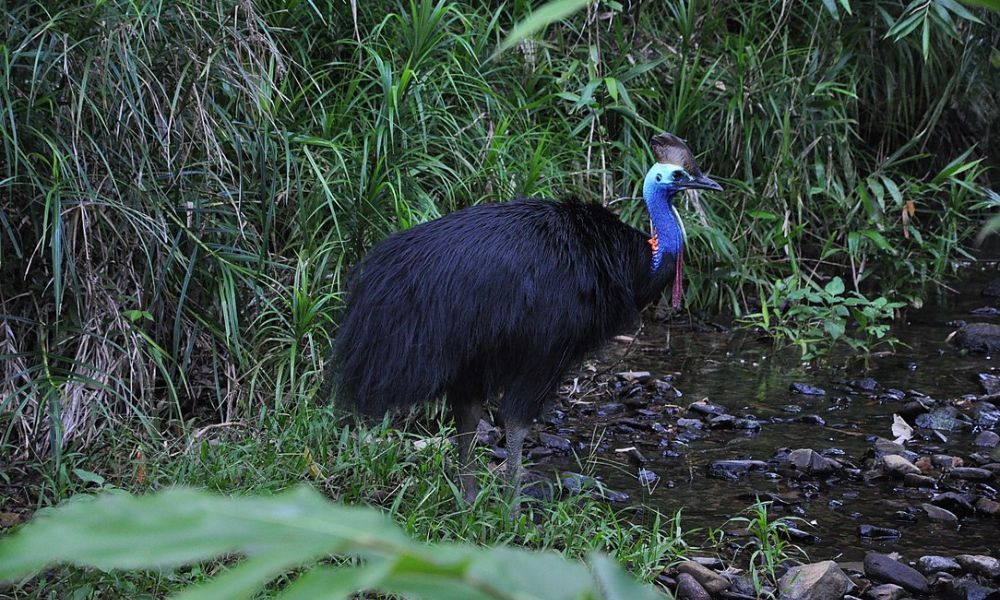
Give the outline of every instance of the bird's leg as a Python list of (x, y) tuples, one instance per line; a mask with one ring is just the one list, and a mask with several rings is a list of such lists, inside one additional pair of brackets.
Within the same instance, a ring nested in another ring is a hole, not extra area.
[(459, 478), (465, 500), (468, 504), (472, 505), (480, 492), (476, 480), (473, 449), (475, 443), (478, 424), (482, 416), (482, 405), (474, 399), (464, 398), (452, 403), (458, 436), (459, 468)]
[(516, 518), (519, 513), (520, 505), (522, 450), (524, 439), (530, 426), (516, 423), (508, 423), (506, 427), (506, 448), (507, 452), (506, 471), (507, 482), (512, 495), (512, 502), (511, 517)]

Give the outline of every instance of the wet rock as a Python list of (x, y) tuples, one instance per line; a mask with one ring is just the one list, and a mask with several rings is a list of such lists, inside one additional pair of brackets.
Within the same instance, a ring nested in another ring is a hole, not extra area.
[(634, 446), (623, 448), (619, 448), (615, 449), (615, 452), (625, 456), (628, 461), (634, 466), (640, 466), (648, 462), (647, 458)]
[(808, 385), (803, 383), (795, 382), (790, 385), (790, 390), (795, 393), (805, 395), (824, 395), (827, 393), (824, 389), (817, 387)]
[(880, 386), (876, 380), (870, 377), (867, 377), (848, 381), (847, 385), (854, 390), (867, 393), (873, 393), (877, 392)]
[(712, 462), (709, 466), (709, 476), (716, 478), (730, 480), (736, 480), (745, 475), (753, 471), (765, 471), (768, 466), (766, 462), (758, 460), (746, 460), (734, 459), (732, 460), (720, 460)]
[(892, 454), (882, 457), (882, 463), (885, 471), (891, 474), (901, 478), (908, 474), (921, 474), (920, 469), (915, 465), (901, 456)]
[(978, 427), (985, 429), (990, 429), (995, 428), (1000, 420), (1000, 408), (990, 402), (985, 401), (975, 402), (971, 408), (970, 413), (974, 423)]
[(975, 438), (974, 445), (987, 448), (993, 448), (1000, 444), (1000, 435), (992, 431), (983, 431)]
[(961, 467), (965, 464), (962, 458), (943, 454), (935, 454), (931, 456), (931, 464), (935, 467), (945, 469), (953, 469), (957, 467)]
[(918, 570), (926, 575), (939, 572), (956, 573), (961, 572), (961, 567), (957, 561), (949, 557), (930, 555), (926, 555), (917, 560), (916, 567)]
[(925, 429), (933, 429), (943, 431), (956, 431), (966, 429), (971, 427), (971, 423), (961, 418), (957, 409), (952, 406), (944, 406), (927, 413), (923, 414), (916, 417), (915, 422), (916, 426)]
[(907, 473), (904, 477), (903, 481), (905, 486), (912, 487), (927, 487), (931, 488), (936, 487), (937, 481), (932, 477), (927, 476), (915, 473)]
[(980, 384), (985, 394), (993, 394), (1000, 393), (1000, 375), (992, 373), (979, 373), (977, 377)]
[(888, 401), (901, 401), (905, 399), (905, 392), (901, 390), (894, 388), (890, 388), (885, 390), (880, 397), (881, 400)]
[(976, 501), (975, 508), (978, 513), (996, 517), (1000, 515), (1000, 502), (989, 499), (985, 497), (981, 497)]
[(867, 524), (863, 524), (858, 527), (858, 533), (861, 538), (876, 540), (892, 540), (901, 538), (901, 532), (896, 529)]
[(823, 456), (811, 449), (797, 449), (788, 454), (788, 460), (791, 466), (803, 473), (813, 475), (823, 475), (838, 471), (842, 468), (841, 464), (835, 460), (827, 458)]
[(972, 323), (968, 323), (956, 332), (952, 338), (955, 344), (960, 348), (975, 352), (986, 352), (991, 353), (1000, 347), (1000, 325), (989, 323), (976, 322)]
[(706, 557), (696, 556), (689, 559), (709, 569), (717, 571), (723, 570), (725, 566), (724, 562), (719, 557)]
[(972, 574), (991, 579), (995, 579), (1000, 577), (1000, 560), (987, 555), (959, 555), (955, 557), (960, 566), (967, 572)]
[(801, 406), (792, 404), (794, 405), (787, 405), (781, 408), (783, 411), (790, 414), (798, 414), (803, 410)]
[(944, 492), (933, 496), (931, 500), (932, 504), (945, 508), (959, 515), (970, 515), (974, 510), (971, 497), (954, 492)]
[(677, 426), (683, 428), (702, 429), (704, 425), (702, 421), (698, 419), (681, 418), (677, 420)]
[(539, 446), (531, 449), (527, 453), (527, 457), (532, 460), (536, 460), (552, 456), (554, 453), (553, 449), (542, 446)]
[(736, 421), (736, 416), (725, 414), (714, 417), (709, 420), (708, 424), (711, 429), (733, 429)]
[(872, 552), (866, 555), (863, 562), (865, 575), (874, 581), (899, 585), (911, 593), (925, 595), (929, 594), (929, 587), (927, 581), (923, 575), (915, 569), (887, 555)]
[(695, 578), (690, 575), (682, 572), (677, 579), (676, 598), (679, 600), (711, 600), (711, 596), (698, 582)]
[(603, 417), (611, 416), (623, 413), (625, 409), (624, 403), (611, 402), (601, 405), (596, 411), (598, 416)]
[(649, 485), (655, 482), (660, 478), (655, 472), (644, 468), (640, 468), (638, 472), (638, 479), (641, 484), (645, 485)]
[(887, 455), (895, 455), (900, 456), (911, 462), (916, 460), (920, 456), (914, 452), (908, 450), (901, 444), (882, 438), (876, 438), (874, 446), (874, 454), (876, 459), (880, 461)]
[(687, 410), (703, 416), (715, 416), (725, 414), (727, 411), (726, 407), (710, 402), (706, 399), (690, 404)]
[(617, 377), (625, 381), (644, 383), (651, 379), (651, 373), (648, 371), (626, 371), (617, 373)]
[(1000, 279), (994, 279), (986, 284), (983, 288), (981, 292), (982, 296), (987, 297), (1000, 297)]
[(977, 316), (995, 316), (1000, 315), (1000, 309), (990, 306), (984, 306), (970, 310), (970, 314)]
[(914, 423), (917, 418), (925, 414), (931, 410), (933, 401), (927, 400), (913, 400), (907, 402), (896, 412), (909, 423)]
[(481, 419), (477, 425), (476, 436), (477, 443), (487, 446), (493, 446), (497, 444), (501, 436), (499, 429), (484, 419)]
[(895, 584), (888, 583), (872, 587), (866, 592), (866, 597), (872, 600), (900, 600), (906, 597), (907, 593), (905, 589)]
[(928, 517), (932, 520), (953, 525), (957, 525), (959, 520), (955, 514), (943, 508), (925, 502), (922, 506)]
[(556, 435), (543, 432), (539, 432), (539, 440), (542, 445), (553, 450), (564, 452), (570, 452), (572, 449), (572, 443), (566, 438)]
[(993, 473), (989, 470), (983, 468), (971, 467), (959, 467), (952, 469), (949, 473), (949, 477), (972, 481), (981, 482), (990, 481), (993, 477)]
[(680, 573), (690, 575), (707, 591), (712, 594), (717, 594), (730, 587), (730, 582), (726, 579), (705, 566), (695, 561), (686, 561), (678, 564), (677, 569)]
[(746, 417), (748, 418), (738, 418), (733, 421), (732, 425), (733, 429), (739, 430), (754, 431), (761, 429), (761, 425), (759, 421), (753, 418)]
[(1000, 598), (1000, 594), (994, 589), (983, 586), (971, 578), (964, 577), (956, 579), (945, 581), (940, 588), (941, 597), (945, 600), (996, 600)]
[(627, 502), (630, 496), (626, 493), (610, 489), (606, 485), (592, 477), (580, 474), (569, 472), (565, 472), (560, 475), (560, 482), (562, 487), (572, 494), (589, 493), (591, 497), (608, 502), (616, 503)]
[(779, 598), (783, 600), (822, 600), (839, 599), (853, 587), (851, 580), (834, 561), (826, 561), (818, 563), (796, 566), (789, 569), (778, 583)]

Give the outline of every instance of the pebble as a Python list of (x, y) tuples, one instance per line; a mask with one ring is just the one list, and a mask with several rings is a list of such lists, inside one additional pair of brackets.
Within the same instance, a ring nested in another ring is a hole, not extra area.
[(640, 483), (644, 485), (648, 485), (653, 483), (659, 479), (659, 476), (654, 472), (650, 470), (644, 468), (640, 468), (638, 472), (638, 479)]
[(707, 591), (712, 594), (717, 594), (729, 588), (731, 583), (726, 579), (700, 563), (695, 561), (686, 561), (679, 564), (676, 568), (680, 573), (690, 575)]
[(921, 557), (916, 564), (917, 569), (926, 575), (939, 572), (956, 573), (961, 572), (962, 568), (955, 559), (948, 557), (932, 555), (927, 555)]
[(879, 389), (880, 385), (874, 378), (868, 377), (858, 379), (847, 381), (848, 386), (855, 390), (864, 392), (873, 393)]
[(677, 426), (683, 428), (702, 429), (704, 425), (702, 421), (698, 419), (681, 418), (677, 420)]
[(735, 480), (753, 471), (765, 471), (768, 466), (766, 462), (758, 460), (735, 460), (720, 460), (712, 462), (709, 466), (709, 476), (729, 480)]
[(932, 477), (927, 476), (915, 473), (907, 473), (904, 477), (904, 485), (910, 487), (928, 487), (932, 488), (936, 486), (937, 480)]
[(808, 385), (803, 383), (795, 382), (790, 385), (790, 390), (795, 393), (805, 395), (826, 395), (826, 391), (824, 389), (817, 387)]
[(978, 379), (985, 394), (994, 394), (1000, 392), (1000, 375), (992, 373), (978, 373)]
[(955, 514), (943, 508), (925, 502), (922, 507), (931, 520), (957, 525), (959, 520)]
[(955, 557), (957, 561), (965, 571), (983, 577), (993, 579), (1000, 577), (1000, 560), (990, 556), (980, 555), (959, 555)]
[(883, 464), (887, 472), (897, 476), (902, 477), (908, 474), (921, 474), (920, 469), (908, 460), (898, 455), (889, 454), (882, 457)]
[(927, 581), (921, 573), (909, 566), (887, 555), (872, 552), (866, 555), (863, 562), (865, 575), (874, 581), (886, 583), (892, 583), (900, 586), (912, 593), (923, 595), (928, 595), (930, 591)]
[(705, 416), (715, 416), (725, 414), (727, 411), (726, 407), (710, 402), (706, 399), (693, 403), (688, 406), (688, 410), (695, 413)]
[(572, 449), (572, 443), (566, 438), (557, 435), (541, 432), (539, 435), (539, 440), (544, 447), (563, 452), (570, 452)]
[(884, 540), (899, 539), (902, 533), (896, 529), (866, 524), (863, 524), (858, 527), (858, 533), (860, 537), (868, 539), (879, 540)]
[(900, 586), (889, 583), (872, 587), (867, 592), (866, 596), (872, 600), (900, 600), (908, 595), (906, 590)]
[(988, 481), (993, 478), (993, 473), (987, 469), (972, 467), (958, 467), (951, 470), (949, 474), (951, 477), (965, 480), (981, 482)]
[(788, 456), (789, 463), (797, 470), (805, 474), (818, 475), (828, 474), (836, 471), (841, 468), (841, 464), (835, 460), (827, 458), (823, 456), (811, 449), (804, 448), (792, 451)]
[(1000, 444), (1000, 435), (992, 431), (982, 431), (975, 439), (974, 444), (980, 447), (993, 448)]

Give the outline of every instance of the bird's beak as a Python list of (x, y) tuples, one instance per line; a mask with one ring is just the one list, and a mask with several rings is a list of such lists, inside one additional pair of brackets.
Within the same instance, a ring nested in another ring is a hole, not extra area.
[(702, 189), (716, 191), (723, 191), (723, 187), (715, 181), (704, 175), (700, 175), (693, 179), (682, 183), (680, 187), (684, 189)]

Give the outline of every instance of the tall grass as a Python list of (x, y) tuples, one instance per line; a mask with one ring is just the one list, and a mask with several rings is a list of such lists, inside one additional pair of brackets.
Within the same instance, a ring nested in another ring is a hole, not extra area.
[(994, 147), (999, 85), (987, 55), (999, 39), (996, 16), (955, 10), (956, 3), (932, 0), (907, 32), (913, 11), (905, 2), (751, 2), (591, 3), (588, 8), (499, 54), (494, 51), (531, 3), (180, 0), (169, 3), (119, 0), (51, 3), (34, 0), (0, 8), (0, 329), (0, 442), (21, 455), (51, 455), (57, 466), (69, 440), (87, 442), (117, 423), (138, 424), (154, 436), (199, 418), (252, 424), (313, 394), (349, 267), (382, 236), (465, 206), (523, 195), (568, 196), (614, 204), (632, 224), (643, 224), (638, 184), (651, 158), (645, 140), (662, 128), (686, 137), (708, 171), (727, 182), (727, 195), (686, 206), (692, 274), (690, 306), (740, 314), (788, 278), (821, 279), (840, 273), (856, 289), (875, 279), (886, 295), (917, 295), (920, 285), (948, 275), (972, 231), (970, 205), (981, 197), (983, 158)]

